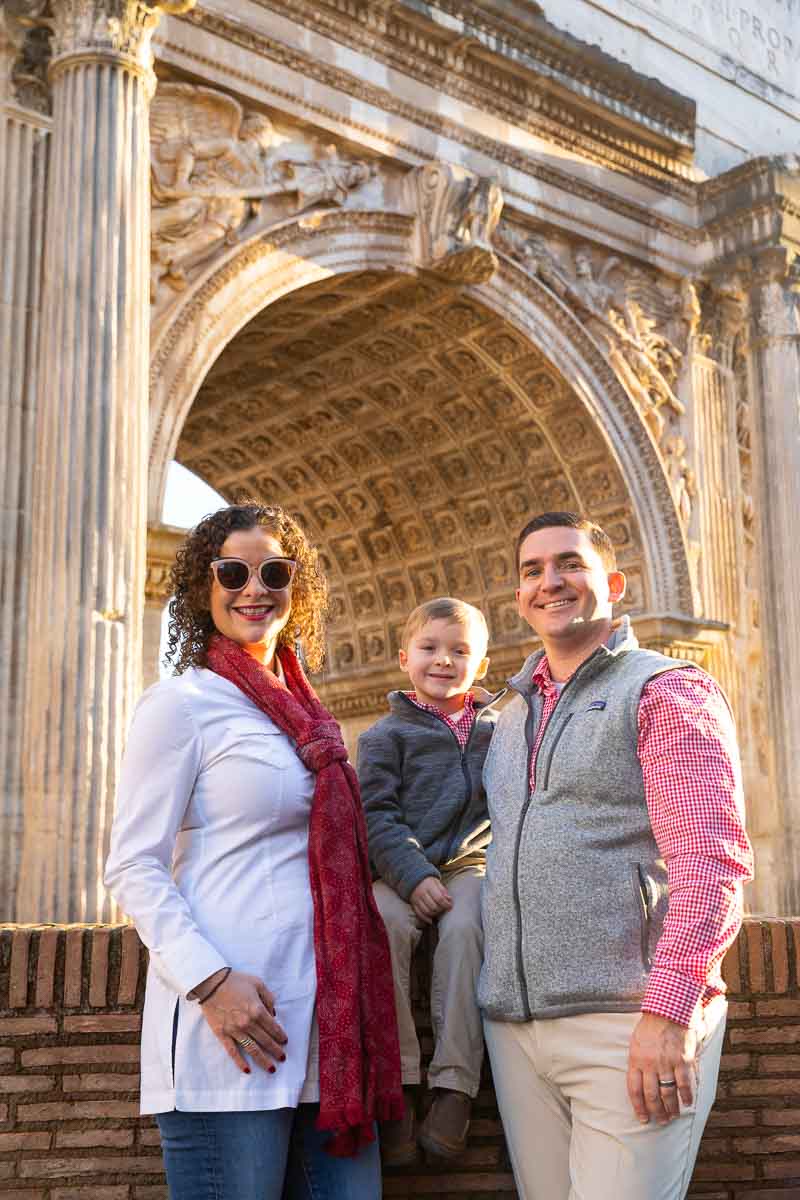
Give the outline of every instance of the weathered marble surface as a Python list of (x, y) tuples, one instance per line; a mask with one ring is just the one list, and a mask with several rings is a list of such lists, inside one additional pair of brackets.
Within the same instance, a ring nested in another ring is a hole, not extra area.
[[(435, 592), (456, 591), (487, 608), (498, 680), (527, 648), (514, 608), (510, 544), (529, 507), (586, 506), (610, 525), (631, 579), (629, 602), (659, 646), (703, 662), (722, 679), (738, 712), (760, 876), (750, 901), (757, 910), (795, 911), (800, 802), (795, 777), (800, 634), (791, 526), (800, 508), (800, 430), (794, 256), (800, 241), (797, 75), (785, 71), (799, 17), (793, 0), (679, 5), (674, 1), (393, 0), (243, 0), (174, 5), (154, 37), (160, 86), (148, 145), (155, 7), (126, 0), (53, 0), (55, 58), (46, 84), (47, 26), (0, 27), (0, 161), (13, 162), (0, 193), (2, 237), (25, 252), (3, 262), (2, 342), (28, 364), (0, 380), (0, 418), (15, 448), (38, 427), (36, 452), (9, 452), (4, 478), (3, 570), (13, 570), (32, 617), (49, 612), (47, 635), (5, 659), (14, 606), (0, 608), (0, 672), (16, 712), (15, 680), (30, 679), (24, 714), (0, 748), (6, 780), (26, 761), (26, 853), (21, 915), (27, 919), (101, 917), (107, 911), (99, 880), (120, 751), (143, 657), (151, 679), (164, 585), (166, 535), (153, 534), (151, 570), (145, 577), (144, 495), (157, 523), (166, 464), (176, 455), (229, 496), (243, 490), (287, 502), (301, 514), (329, 563), (334, 595), (326, 692), (352, 738), (380, 711), (405, 610)], [(43, 239), (25, 189), (33, 168), (18, 122), (33, 129), (32, 104), (54, 109), (42, 306), (33, 287)], [(13, 872), (20, 787), (7, 782), (0, 805), (5, 873)], [(43, 308), (39, 383), (33, 387), (31, 323)], [(13, 8), (44, 14), (45, 0), (14, 0)]]
[(48, 122), (36, 113), (5, 102), (0, 96), (0, 596), (0, 911), (13, 918), (15, 910), (15, 887), (21, 850), (23, 818), (23, 761), (22, 730), (29, 636), (25, 617), (29, 596), (29, 562), (33, 521), (32, 471), (40, 316), (41, 263), (43, 249), (45, 181)]
[(570, 0), (542, 0), (547, 18), (582, 41), (599, 44), (606, 52), (647, 75), (662, 79), (682, 94), (696, 98), (698, 108), (697, 164), (711, 177), (757, 154), (777, 154), (797, 141), (800, 118), (800, 6), (793, 0)]

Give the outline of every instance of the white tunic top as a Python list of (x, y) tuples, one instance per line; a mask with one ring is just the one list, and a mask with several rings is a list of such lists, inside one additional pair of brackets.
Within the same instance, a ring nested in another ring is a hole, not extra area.
[[(150, 953), (141, 1045), (141, 1113), (275, 1109), (318, 1099), (314, 1040), (311, 1036), (316, 994), (312, 901), (308, 862), (308, 826), (315, 778), (302, 764), (290, 740), (237, 687), (207, 669), (192, 669), (150, 687), (137, 705), (125, 753), (105, 882), (124, 912), (130, 916)], [(225, 965), (258, 976), (275, 996), (277, 1017), (287, 1035), (286, 1058), (272, 1075), (253, 1064), (250, 1076), (240, 1072), (209, 1028), (199, 1004), (185, 998), (193, 988)], [(177, 1006), (177, 1029), (173, 1068), (173, 1026)]]

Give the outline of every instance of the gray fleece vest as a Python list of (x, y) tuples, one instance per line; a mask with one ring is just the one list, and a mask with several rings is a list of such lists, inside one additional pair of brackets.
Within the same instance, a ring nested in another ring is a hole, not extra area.
[(477, 992), (480, 1006), (493, 1019), (520, 1021), (590, 1012), (638, 1010), (642, 1002), (652, 958), (667, 912), (667, 875), (649, 821), (638, 751), (638, 706), (644, 685), (657, 674), (689, 665), (640, 648), (625, 622), (613, 648), (600, 647), (567, 682), (550, 719), (537, 756), (535, 790), (531, 795), (528, 784), (531, 751), (542, 710), (542, 697), (529, 681), (541, 654), (532, 655), (511, 685), (518, 693), (501, 714), (484, 769), (492, 831), (482, 903), (486, 955)]

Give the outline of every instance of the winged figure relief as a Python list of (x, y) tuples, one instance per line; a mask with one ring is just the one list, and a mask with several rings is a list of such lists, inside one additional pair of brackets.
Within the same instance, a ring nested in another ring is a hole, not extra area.
[(310, 148), (303, 143), (288, 143), (278, 136), (267, 115), (246, 111), (234, 97), (214, 89), (182, 83), (162, 83), (153, 99), (150, 116), (152, 213), (151, 290), (153, 300), (162, 281), (177, 291), (187, 286), (187, 272), (224, 246), (237, 242), (267, 201), (276, 201), (275, 218), (320, 203), (344, 204), (350, 191), (367, 181), (372, 172), (367, 163), (340, 159), (334, 146)]
[(665, 407), (678, 417), (685, 415), (685, 407), (670, 386), (676, 377), (682, 354), (667, 339), (656, 331), (656, 321), (646, 315), (635, 301), (627, 301), (623, 315), (612, 309), (609, 314), (617, 336), (610, 343), (610, 360), (636, 400), (657, 443), (661, 442), (666, 426), (666, 420), (661, 410)]

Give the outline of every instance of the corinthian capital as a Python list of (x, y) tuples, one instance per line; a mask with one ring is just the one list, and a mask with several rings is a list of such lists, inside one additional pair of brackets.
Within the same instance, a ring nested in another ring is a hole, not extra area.
[(800, 334), (800, 260), (796, 258), (783, 245), (767, 248), (751, 258), (751, 309), (756, 337), (762, 343), (776, 339), (797, 338)]
[(53, 0), (53, 40), (54, 70), (65, 57), (76, 55), (120, 56), (148, 72), (152, 66), (151, 35), (162, 13), (179, 14), (194, 8), (196, 0), (166, 0), (162, 3), (143, 3), (139, 0)]
[(44, 114), (49, 110), (49, 97), (46, 74), (50, 53), (50, 35), (47, 0), (6, 0), (0, 4), (0, 99), (12, 98), (24, 107)]

